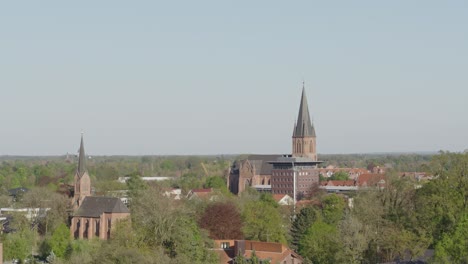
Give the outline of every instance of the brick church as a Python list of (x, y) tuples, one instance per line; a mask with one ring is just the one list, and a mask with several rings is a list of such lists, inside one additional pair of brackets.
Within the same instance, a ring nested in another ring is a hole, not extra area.
[(274, 194), (287, 194), (296, 200), (308, 195), (312, 186), (318, 184), (319, 178), (319, 171), (317, 167), (321, 162), (317, 160), (316, 143), (316, 136), (315, 129), (310, 117), (307, 99), (304, 84), (302, 92), (297, 120), (294, 126), (292, 138), (292, 154), (286, 155), (250, 155), (245, 159), (235, 162), (231, 168), (228, 179), (228, 188), (232, 193), (237, 194), (243, 192), (247, 188), (253, 188), (263, 192), (270, 192)]
[(128, 218), (131, 213), (119, 198), (111, 197), (100, 197), (91, 195), (91, 181), (86, 166), (86, 158), (84, 148), (83, 135), (82, 137), (79, 152), (78, 167), (74, 179), (74, 192), (72, 202), (73, 214), (72, 214), (70, 230), (72, 239), (91, 239), (95, 237), (105, 240), (110, 238), (112, 228), (118, 220)]

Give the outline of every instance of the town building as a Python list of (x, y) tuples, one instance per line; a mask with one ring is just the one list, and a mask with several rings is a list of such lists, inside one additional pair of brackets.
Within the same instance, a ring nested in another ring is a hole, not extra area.
[(174, 200), (181, 200), (182, 196), (182, 190), (179, 188), (173, 188), (169, 189), (166, 189), (163, 194), (163, 196), (170, 198)]
[(311, 194), (312, 187), (319, 184), (319, 172), (316, 166), (322, 162), (316, 161), (309, 157), (299, 157), (285, 156), (269, 162), (273, 165), (271, 180), (271, 189), (273, 194), (287, 194), (293, 198), (295, 202)]
[(353, 180), (356, 179), (362, 174), (370, 173), (370, 171), (364, 168), (334, 168), (336, 167), (330, 165), (325, 168), (320, 168), (319, 170), (319, 174), (323, 177), (328, 178), (332, 177), (335, 173), (342, 172), (348, 173), (349, 179)]
[(215, 201), (219, 199), (219, 193), (211, 188), (207, 188), (203, 189), (194, 189), (190, 190), (187, 194), (187, 199), (190, 200), (200, 200), (211, 201)]
[(254, 253), (260, 261), (270, 261), (267, 263), (294, 264), (303, 264), (303, 258), (292, 250), (280, 243), (267, 242), (244, 240), (215, 240), (215, 248), (213, 249), (220, 257), (220, 264), (233, 264), (236, 257), (241, 256), (250, 259)]
[(91, 183), (89, 175), (86, 168), (86, 158), (84, 149), (83, 136), (82, 134), (79, 154), (78, 167), (74, 179), (74, 192), (72, 202), (73, 213), (71, 219), (70, 233), (72, 238), (77, 239), (91, 239), (95, 237), (105, 240), (111, 238), (111, 230), (119, 220), (125, 219), (130, 216), (130, 211), (118, 197), (105, 197), (91, 196)]
[[(262, 192), (271, 192), (274, 194), (287, 194), (294, 198), (294, 189), (296, 188), (298, 194), (305, 194), (312, 185), (318, 183), (319, 178), (317, 168), (318, 161), (316, 149), (316, 136), (315, 129), (311, 121), (304, 84), (302, 92), (297, 120), (294, 125), (292, 140), (292, 155), (250, 155), (245, 159), (235, 162), (231, 168), (228, 179), (228, 187), (231, 192), (235, 194), (239, 194), (247, 188), (253, 188)], [(294, 171), (296, 174), (298, 182), (293, 185), (294, 177)]]
[(231, 192), (235, 194), (238, 194), (242, 192), (247, 188), (254, 188), (260, 191), (264, 191), (268, 192), (271, 191), (271, 177), (273, 165), (268, 162), (274, 160), (282, 156), (280, 155), (250, 155), (245, 159), (241, 160), (234, 163), (231, 169), (228, 182), (228, 187)]
[(286, 194), (273, 194), (272, 196), (275, 201), (280, 205), (293, 205), (294, 203), (294, 199), (288, 195)]
[(320, 183), (320, 188), (330, 193), (346, 192), (372, 188), (380, 189), (385, 188), (386, 180), (386, 175), (382, 174), (365, 173), (360, 175), (354, 180), (336, 180), (324, 181)]

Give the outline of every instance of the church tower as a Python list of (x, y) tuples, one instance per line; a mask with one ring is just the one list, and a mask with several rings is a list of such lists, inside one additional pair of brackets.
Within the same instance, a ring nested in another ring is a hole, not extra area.
[(292, 157), (304, 157), (312, 159), (313, 161), (317, 161), (316, 144), (316, 136), (314, 127), (311, 122), (309, 112), (304, 83), (303, 82), (303, 87), (300, 105), (297, 122), (295, 123), (292, 139)]
[(81, 136), (81, 142), (79, 152), (79, 157), (77, 170), (74, 179), (74, 194), (73, 198), (72, 203), (73, 208), (76, 209), (80, 206), (83, 200), (87, 196), (91, 196), (91, 187), (90, 178), (86, 168), (86, 163), (85, 165), (86, 158), (84, 148), (83, 137), (83, 133)]

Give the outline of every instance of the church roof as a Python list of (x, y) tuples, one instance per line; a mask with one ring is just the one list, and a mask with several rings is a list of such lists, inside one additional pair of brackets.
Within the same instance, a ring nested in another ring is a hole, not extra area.
[(130, 213), (129, 209), (127, 208), (119, 198), (113, 197), (98, 197), (88, 196), (84, 198), (84, 199), (81, 205), (78, 210), (74, 216), (89, 217), (100, 217), (101, 214), (106, 213)]
[(309, 112), (307, 100), (305, 92), (305, 87), (303, 86), (302, 94), (301, 99), (300, 105), (297, 122), (296, 122), (293, 134), (293, 137), (316, 137), (315, 130), (311, 122)]
[(258, 175), (271, 175), (273, 167), (273, 165), (269, 163), (268, 162), (272, 160), (276, 160), (278, 158), (282, 156), (283, 155), (249, 155), (247, 158), (251, 163), (254, 167)]
[(86, 166), (85, 162), (86, 158), (84, 149), (83, 134), (81, 137), (81, 140), (79, 152), (79, 157), (78, 164), (77, 173), (79, 177), (83, 176), (83, 175), (86, 171)]

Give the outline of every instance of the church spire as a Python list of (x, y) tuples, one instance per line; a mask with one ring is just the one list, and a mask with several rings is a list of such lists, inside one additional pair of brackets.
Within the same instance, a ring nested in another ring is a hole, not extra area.
[(297, 122), (296, 123), (294, 132), (293, 137), (316, 137), (315, 130), (311, 122), (309, 112), (307, 100), (305, 92), (305, 85), (303, 81), (303, 86), (301, 100), (300, 105)]
[(81, 140), (79, 152), (79, 156), (77, 172), (78, 176), (81, 177), (86, 171), (85, 161), (86, 159), (84, 148), (83, 136), (83, 132), (81, 135)]

